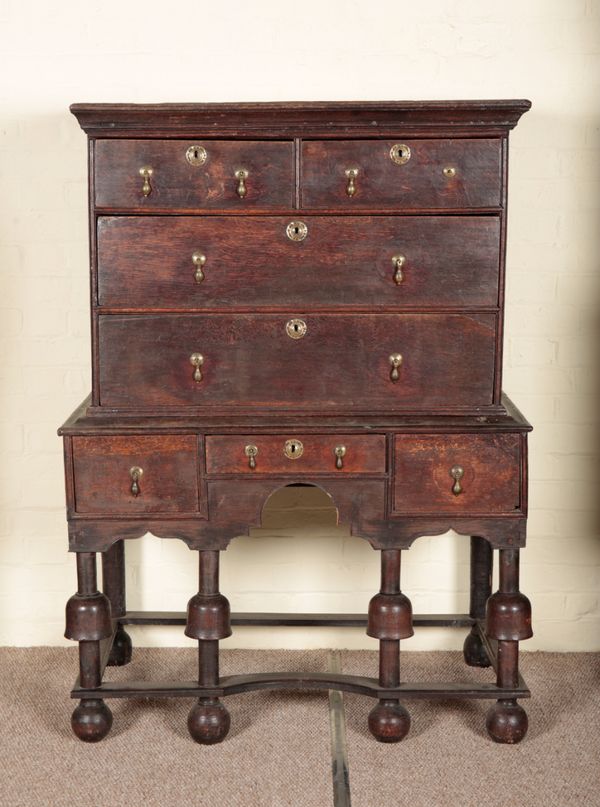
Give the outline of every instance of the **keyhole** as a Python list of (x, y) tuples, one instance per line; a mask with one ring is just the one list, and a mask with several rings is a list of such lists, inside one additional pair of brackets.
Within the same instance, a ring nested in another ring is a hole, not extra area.
[(297, 333), (300, 331), (298, 323), (294, 323), (293, 328), (296, 334)]
[(299, 231), (299, 227), (297, 225), (295, 226), (294, 227), (294, 234), (297, 235), (298, 235)]

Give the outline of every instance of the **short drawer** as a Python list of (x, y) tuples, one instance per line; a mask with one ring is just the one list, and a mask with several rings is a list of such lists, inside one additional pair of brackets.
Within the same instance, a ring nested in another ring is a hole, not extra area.
[(395, 513), (406, 514), (510, 514), (520, 509), (521, 471), (521, 438), (519, 434), (453, 435), (422, 435), (395, 435), (394, 459), (393, 508)]
[(337, 474), (383, 474), (386, 468), (385, 435), (300, 435), (287, 433), (276, 435), (242, 435), (210, 436), (206, 437), (206, 469), (208, 474)]
[(418, 208), (480, 208), (501, 206), (501, 144), (499, 139), (408, 139), (403, 141), (381, 140), (305, 141), (302, 145), (301, 202), (305, 208), (345, 208), (355, 210), (367, 207), (378, 208), (392, 207), (406, 210)]
[(170, 436), (92, 437), (74, 436), (73, 441), (73, 456), (75, 507), (77, 513), (121, 514), (150, 513), (194, 513), (198, 511), (198, 483), (197, 438), (193, 436)]
[(103, 315), (99, 317), (99, 388), (101, 405), (135, 410), (187, 406), (235, 409), (331, 410), (342, 406), (349, 411), (389, 411), (480, 407), (492, 404), (496, 337), (496, 314), (305, 314), (290, 312), (286, 314), (193, 314)]
[(294, 163), (292, 142), (283, 141), (246, 141), (122, 140), (97, 140), (94, 153), (94, 181), (95, 205), (100, 208), (148, 210), (184, 210), (194, 211), (232, 208), (239, 212), (254, 208), (291, 207), (294, 193)]
[(232, 217), (152, 217), (108, 216), (97, 219), (98, 304), (115, 308), (142, 307), (215, 308), (237, 306), (322, 306), (338, 308), (351, 306), (400, 307), (497, 306), (498, 299), (500, 220), (492, 216), (403, 216), (303, 217), (306, 234), (301, 241), (289, 239), (290, 218), (265, 216)]

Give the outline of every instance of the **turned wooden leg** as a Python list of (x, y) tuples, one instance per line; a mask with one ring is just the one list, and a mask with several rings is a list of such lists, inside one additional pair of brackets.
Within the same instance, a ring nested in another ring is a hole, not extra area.
[[(400, 550), (381, 550), (381, 581), (380, 592), (372, 598), (369, 605), (367, 635), (379, 640), (379, 683), (381, 687), (392, 688), (400, 685), (400, 640), (413, 635), (411, 603), (400, 590)], [(398, 699), (381, 699), (371, 711), (368, 718), (369, 730), (379, 742), (397, 742), (404, 738), (410, 729), (410, 715)]]
[[(199, 552), (199, 592), (189, 601), (185, 634), (189, 637), (197, 639), (199, 643), (199, 685), (204, 686), (217, 686), (219, 679), (219, 640), (231, 635), (229, 602), (219, 591), (219, 552), (204, 550)], [(230, 727), (230, 714), (218, 698), (200, 698), (190, 711), (188, 718), (188, 730), (195, 741), (202, 744), (213, 744), (221, 742), (226, 736)]]
[[(519, 640), (529, 639), (533, 635), (531, 625), (531, 606), (529, 600), (519, 590), (519, 549), (514, 549), (499, 550), (499, 590), (488, 600), (487, 611), (487, 634), (498, 641), (497, 686), (502, 687), (517, 687), (519, 682), (518, 657)], [(489, 709), (486, 722), (488, 733), (494, 741), (502, 743), (519, 743), (527, 733), (528, 723), (527, 714), (515, 699), (500, 699)]]
[[(123, 540), (119, 540), (102, 554), (103, 584), (103, 590), (111, 604), (111, 611), (113, 619), (123, 617), (126, 611), (125, 553)], [(119, 621), (117, 623), (117, 629), (113, 641), (107, 665), (112, 666), (123, 666), (129, 663), (132, 657), (132, 640)]]
[[(96, 565), (96, 557), (94, 552), (78, 552), (77, 559), (78, 590), (76, 594), (69, 599), (66, 609), (66, 624), (65, 637), (79, 642), (80, 681), (81, 687), (92, 689), (100, 686), (102, 677), (100, 641), (112, 635), (112, 626), (110, 602), (106, 596), (97, 590)], [(112, 725), (112, 713), (102, 699), (82, 699), (72, 714), (71, 722), (72, 728), (78, 738), (86, 742), (97, 742), (107, 735)]]
[[(470, 596), (470, 617), (479, 620), (485, 619), (487, 601), (491, 595), (493, 560), (493, 550), (488, 541), (481, 537), (471, 536)], [(467, 665), (475, 667), (489, 667), (491, 663), (487, 654), (477, 627), (473, 626), (464, 641), (463, 650), (464, 659)]]

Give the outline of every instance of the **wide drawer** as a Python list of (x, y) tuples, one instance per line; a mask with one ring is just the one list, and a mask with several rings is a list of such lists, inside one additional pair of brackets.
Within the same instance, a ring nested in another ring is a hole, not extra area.
[(305, 217), (306, 237), (296, 242), (287, 235), (290, 217), (101, 217), (98, 221), (98, 304), (113, 308), (142, 307), (212, 308), (238, 306), (338, 306), (401, 307), (495, 306), (498, 302), (500, 223), (497, 217), (451, 216)]
[(394, 451), (394, 481), (393, 510), (399, 514), (477, 514), (514, 513), (520, 509), (521, 469), (521, 438), (519, 434), (453, 435), (396, 435)]
[(206, 437), (206, 469), (208, 474), (289, 474), (294, 475), (310, 473), (317, 474), (342, 474), (346, 473), (383, 474), (386, 468), (385, 435), (350, 435), (336, 434), (320, 435), (286, 434), (276, 435), (250, 434), (243, 435), (211, 436)]
[[(305, 208), (345, 208), (353, 210), (369, 207), (378, 208), (392, 207), (406, 210), (418, 208), (479, 208), (501, 206), (501, 144), (499, 139), (411, 139), (402, 141), (382, 140), (305, 141), (302, 145), (301, 202)], [(352, 180), (347, 176), (349, 171), (357, 172)]]
[(198, 511), (197, 437), (193, 436), (164, 436), (92, 437), (74, 436), (73, 441), (73, 457), (75, 508), (77, 513), (127, 514), (132, 513), (193, 513)]
[(94, 186), (96, 207), (104, 208), (150, 210), (171, 209), (194, 211), (232, 208), (240, 212), (256, 208), (291, 207), (294, 193), (294, 163), (292, 142), (283, 141), (198, 141), (176, 140), (116, 140), (97, 140), (94, 153)]
[(99, 318), (99, 359), (100, 403), (107, 406), (138, 409), (183, 406), (318, 410), (343, 406), (347, 411), (371, 410), (471, 408), (492, 404), (497, 317), (493, 314), (355, 314), (291, 314), (192, 315), (104, 315)]

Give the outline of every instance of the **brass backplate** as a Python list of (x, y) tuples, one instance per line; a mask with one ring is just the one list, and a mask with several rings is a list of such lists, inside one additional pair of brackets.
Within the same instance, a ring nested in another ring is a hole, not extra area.
[(304, 337), (307, 331), (307, 325), (305, 321), (301, 319), (294, 318), (290, 320), (286, 323), (286, 332), (289, 337), (293, 339), (300, 339)]

